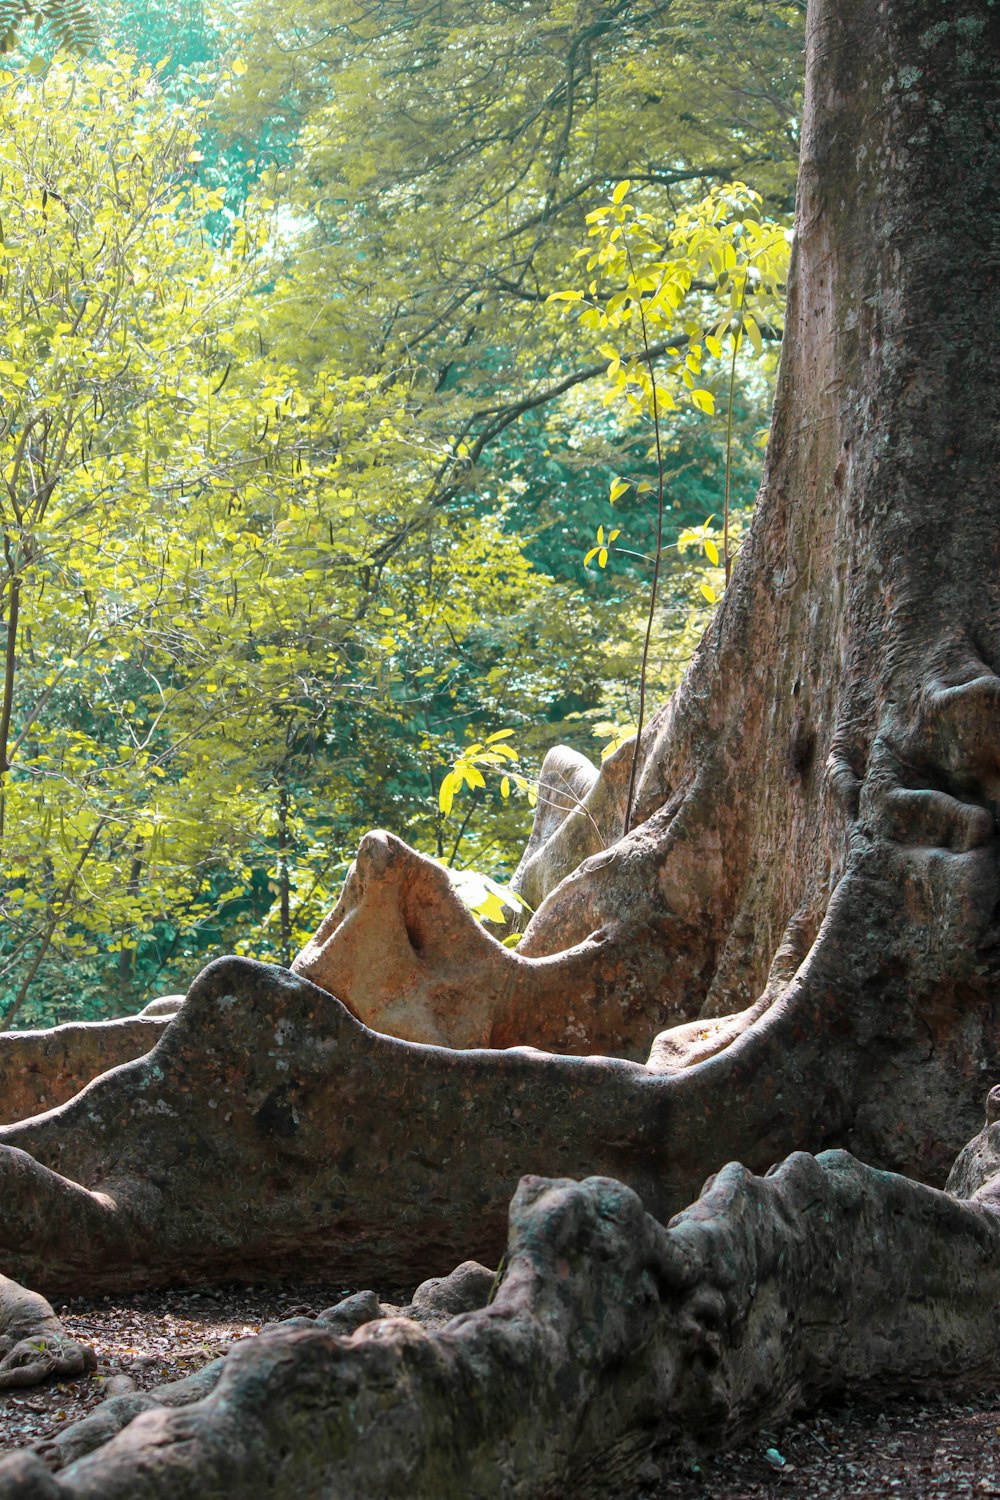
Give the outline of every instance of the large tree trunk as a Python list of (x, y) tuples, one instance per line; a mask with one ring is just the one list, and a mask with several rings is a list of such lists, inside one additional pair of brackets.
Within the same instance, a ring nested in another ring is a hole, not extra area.
[[(794, 1149), (837, 1146), (934, 1184), (979, 1124), (982, 1096), (999, 1071), (1000, 874), (996, 820), (1000, 790), (1000, 529), (997, 518), (998, 383), (989, 367), (999, 321), (1000, 7), (981, 0), (812, 0), (797, 230), (787, 328), (767, 469), (754, 523), (718, 616), (677, 694), (644, 734), (637, 828), (620, 840), (628, 750), (592, 778), (575, 761), (569, 769), (584, 806), (539, 829), (520, 881), (539, 906), (517, 954), (501, 948), (462, 912), (441, 871), (386, 834), (366, 838), (340, 905), (296, 964), (304, 978), (233, 959), (206, 970), (152, 1052), (111, 1071), (51, 1113), (0, 1130), (0, 1263), (47, 1290), (316, 1269), (394, 1280), (501, 1252), (507, 1199), (524, 1171), (619, 1177), (659, 1219), (689, 1202), (707, 1172), (736, 1156), (757, 1172)], [(433, 1442), (468, 1458), (473, 1493), (553, 1494), (573, 1464), (524, 1432), (537, 1475), (490, 1490), (474, 1455), (516, 1445), (523, 1412), (544, 1424), (582, 1348), (594, 1354), (565, 1405), (599, 1426), (588, 1454), (607, 1482), (656, 1422), (692, 1423), (671, 1322), (689, 1291), (698, 1308), (692, 1358), (727, 1371), (709, 1423), (721, 1439), (759, 1415), (854, 1378), (906, 1383), (915, 1357), (955, 1382), (995, 1370), (995, 1331), (973, 1305), (998, 1279), (994, 1189), (969, 1204), (837, 1158), (789, 1166), (762, 1188), (744, 1174), (683, 1221), (733, 1232), (658, 1230), (622, 1188), (530, 1189), (514, 1212), (514, 1248), (533, 1246), (508, 1294), (435, 1346), (383, 1328), (352, 1346), (304, 1344), (287, 1427), (295, 1431), (331, 1364), (344, 1365), (345, 1390), (408, 1390), (401, 1431), (431, 1433), (424, 1484), (440, 1481)], [(198, 1429), (206, 1472), (230, 1474), (231, 1415), (262, 1399), (267, 1351), (234, 1364), (232, 1380), (190, 1413), (136, 1420), (153, 1447)], [(185, 1494), (175, 1474), (147, 1467), (144, 1491), (108, 1467), (37, 1494)], [(620, 1372), (633, 1312), (654, 1301), (660, 1330), (634, 1389)], [(989, 1130), (964, 1161), (963, 1198), (997, 1168)], [(834, 1320), (817, 1278), (844, 1245)], [(607, 1280), (623, 1215), (636, 1255)], [(500, 1380), (519, 1347), (539, 1383)], [(815, 1368), (805, 1324), (830, 1324)], [(443, 1392), (480, 1391), (452, 1417)]]
[(342, 998), (370, 1026), (457, 1046), (532, 1043), (559, 1051), (644, 1057), (662, 1027), (693, 1021), (654, 1046), (657, 1063), (680, 1070), (713, 1055), (718, 1072), (711, 1093), (742, 1121), (725, 1145), (757, 1163), (775, 1148), (835, 1140), (888, 1165), (938, 1179), (974, 1123), (1000, 1044), (995, 1012), (1000, 934), (996, 823), (1000, 729), (1000, 521), (998, 513), (997, 218), (996, 56), (1000, 17), (990, 4), (875, 3), (812, 4), (797, 227), (786, 336), (766, 471), (752, 529), (721, 607), (681, 687), (644, 735), (636, 831), (620, 842), (630, 745), (607, 762), (577, 810), (557, 816), (588, 783), (579, 766), (554, 756), (543, 777), (549, 793), (518, 882), (536, 911), (517, 954), (502, 951), (448, 906), (443, 877), (382, 836), (366, 840), (342, 901), (295, 967)]

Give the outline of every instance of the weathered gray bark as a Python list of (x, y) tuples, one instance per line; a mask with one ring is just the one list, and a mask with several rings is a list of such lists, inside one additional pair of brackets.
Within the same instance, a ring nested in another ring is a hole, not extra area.
[[(729, 1057), (704, 1069), (665, 1074), (615, 1058), (566, 1058), (517, 1049), (498, 1053), (431, 1049), (367, 1031), (332, 997), (295, 975), (241, 958), (209, 966), (151, 1053), (100, 1076), (73, 1100), (48, 1114), (0, 1129), (0, 1261), (12, 1275), (50, 1294), (83, 1288), (117, 1288), (236, 1275), (249, 1279), (322, 1269), (348, 1278), (377, 1275), (390, 1284), (445, 1270), (466, 1254), (494, 1264), (503, 1245), (507, 1201), (525, 1170), (584, 1176), (595, 1169), (628, 1180), (662, 1217), (691, 1201), (709, 1160), (737, 1156), (743, 1136), (739, 1114), (714, 1123), (710, 1147), (704, 1137), (717, 1089), (752, 1098), (753, 1073)], [(780, 1127), (764, 1148), (772, 1161), (783, 1153)]]
[(0, 1032), (0, 1123), (15, 1122), (63, 1104), (100, 1073), (148, 1052), (155, 1044), (176, 1004), (167, 1011), (155, 1009), (163, 1004), (153, 1000), (140, 1016), (105, 1022), (68, 1023), (46, 1030)]
[(264, 1492), (318, 1500), (384, 1500), (404, 1493), (416, 1500), (630, 1495), (658, 1458), (686, 1456), (732, 1440), (832, 1391), (969, 1387), (1000, 1374), (1000, 1226), (992, 1178), (988, 1200), (966, 1202), (831, 1152), (819, 1158), (796, 1154), (762, 1179), (733, 1164), (719, 1173), (696, 1204), (663, 1229), (622, 1184), (599, 1178), (576, 1182), (525, 1178), (511, 1205), (507, 1263), (496, 1298), (487, 1306), (482, 1267), (472, 1277), (480, 1305), (429, 1331), (412, 1318), (430, 1320), (449, 1290), (435, 1287), (403, 1317), (364, 1323), (349, 1339), (330, 1331), (338, 1313), (290, 1321), (236, 1347), (220, 1365), (149, 1397), (117, 1397), (53, 1445), (0, 1462), (1, 1500), (160, 1500), (254, 1500)]
[[(496, 1263), (508, 1197), (522, 1173), (609, 1174), (625, 1184), (528, 1184), (512, 1211), (511, 1268), (497, 1301), (438, 1334), (377, 1322), (346, 1345), (327, 1331), (292, 1328), (233, 1355), (211, 1396), (180, 1412), (150, 1412), (54, 1480), (24, 1459), (19, 1476), (40, 1495), (237, 1495), (261, 1473), (288, 1492), (352, 1493), (548, 1495), (566, 1482), (610, 1496), (638, 1450), (658, 1434), (713, 1443), (843, 1382), (956, 1384), (996, 1373), (997, 1193), (980, 1181), (996, 1150), (990, 1133), (965, 1153), (955, 1181), (969, 1203), (887, 1174), (890, 1166), (937, 1183), (977, 1124), (984, 1090), (1000, 1073), (1000, 840), (1000, 530), (996, 509), (999, 382), (992, 378), (1000, 276), (969, 278), (971, 222), (978, 265), (996, 270), (998, 246), (1000, 6), (974, 0), (813, 0), (794, 270), (774, 426), (759, 509), (719, 614), (681, 688), (645, 735), (636, 829), (619, 842), (626, 755), (613, 756), (559, 827), (541, 828), (521, 880), (545, 896), (516, 954), (501, 948), (460, 911), (439, 871), (387, 834), (368, 837), (342, 902), (298, 967), (324, 985), (238, 959), (211, 966), (149, 1054), (114, 1069), (51, 1113), (0, 1130), (0, 1264), (46, 1290), (323, 1269), (391, 1281), (444, 1269), (465, 1253)], [(797, 1147), (843, 1146), (877, 1164), (797, 1157), (764, 1183), (728, 1168), (702, 1202), (666, 1231), (655, 1224), (691, 1199), (707, 1170), (732, 1157), (759, 1171)], [(315, 1404), (330, 1412), (322, 1451), (310, 1447)]]

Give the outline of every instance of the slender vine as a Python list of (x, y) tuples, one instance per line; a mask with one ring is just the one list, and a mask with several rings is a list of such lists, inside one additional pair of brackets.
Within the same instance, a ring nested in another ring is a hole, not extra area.
[[(739, 330), (734, 330), (728, 396), (723, 528), (723, 555), (725, 588), (729, 586), (731, 570), (730, 537), (729, 530), (733, 442), (732, 442), (736, 364), (740, 343)], [(747, 280), (744, 278), (738, 314), (741, 329), (745, 308)]]
[[(623, 836), (630, 832), (642, 733), (644, 725), (648, 664), (657, 598), (663, 551), (664, 489), (664, 470), (655, 368), (650, 348), (645, 312), (640, 299), (638, 307), (643, 346), (650, 380), (657, 466), (657, 523), (653, 573), (640, 669), (639, 688), (639, 704), (635, 739), (632, 753), (624, 815)], [(631, 252), (626, 241), (625, 248), (631, 274), (635, 278)]]

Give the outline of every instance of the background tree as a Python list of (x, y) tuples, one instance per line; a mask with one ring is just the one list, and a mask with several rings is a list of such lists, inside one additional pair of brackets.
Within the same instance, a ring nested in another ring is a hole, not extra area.
[[(391, 418), (399, 399), (382, 381), (341, 375), (327, 364), (303, 391), (293, 372), (265, 352), (256, 293), (267, 271), (265, 206), (227, 215), (224, 191), (198, 181), (200, 100), (176, 111), (151, 68), (125, 56), (104, 64), (31, 64), (0, 79), (5, 139), (2, 372), (4, 673), (0, 731), (0, 808), (6, 878), (5, 969), (12, 1017), (44, 961), (126, 952), (165, 910), (192, 923), (214, 904), (213, 871), (243, 859), (252, 831), (274, 824), (275, 776), (318, 704), (356, 676), (346, 649), (364, 650), (354, 624), (367, 596), (357, 577), (367, 543), (358, 487), (400, 451)], [(421, 459), (411, 440), (401, 461), (411, 472)], [(330, 578), (340, 579), (338, 611), (328, 606)]]
[[(604, 373), (599, 343), (578, 326), (543, 315), (548, 295), (563, 286), (586, 207), (626, 177), (641, 191), (646, 212), (666, 227), (714, 185), (737, 177), (767, 194), (770, 214), (788, 217), (797, 149), (801, 6), (610, 5), (436, 6), (375, 5), (361, 11), (325, 1), (312, 10), (274, 16), (262, 7), (249, 13), (245, 50), (250, 65), (220, 119), (255, 142), (262, 118), (284, 124), (288, 162), (283, 178), (300, 224), (283, 287), (283, 313), (296, 352), (346, 348), (410, 385), (414, 417), (464, 462), (436, 476), (425, 496), (424, 526), (463, 503), (480, 513), (492, 494), (507, 494), (510, 518), (544, 572), (575, 582), (610, 479), (627, 454), (647, 461), (647, 435), (612, 410), (601, 419), (586, 388)], [(676, 531), (722, 506), (703, 502), (706, 473), (696, 428), (680, 422), (670, 434), (670, 508)], [(749, 504), (759, 471), (744, 446), (765, 419), (769, 389), (740, 384), (735, 494)], [(656, 519), (649, 504), (637, 508), (635, 546), (651, 553)], [(622, 557), (624, 586), (633, 599), (649, 579), (642, 565)], [(686, 335), (682, 327), (658, 331), (654, 360)]]

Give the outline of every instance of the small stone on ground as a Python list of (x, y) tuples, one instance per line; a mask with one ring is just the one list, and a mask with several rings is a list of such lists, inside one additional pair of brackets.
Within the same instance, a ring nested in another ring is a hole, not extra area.
[(773, 1497), (777, 1500), (862, 1500), (954, 1500), (958, 1497), (1000, 1497), (1000, 1395), (993, 1393), (964, 1402), (894, 1398), (876, 1404), (860, 1401), (825, 1406), (773, 1431), (765, 1431), (735, 1449), (664, 1477), (659, 1483), (638, 1492), (634, 1500), (750, 1500), (754, 1497)]

